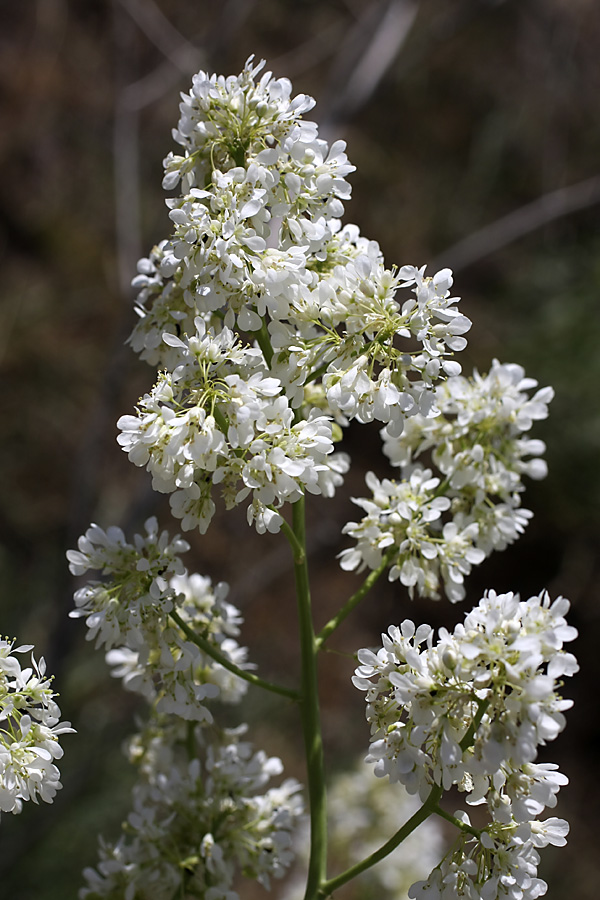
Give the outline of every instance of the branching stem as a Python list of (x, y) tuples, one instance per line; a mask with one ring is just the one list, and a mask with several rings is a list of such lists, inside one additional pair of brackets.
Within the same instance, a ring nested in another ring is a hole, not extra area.
[(193, 643), (214, 660), (239, 677), (254, 685), (296, 701), (302, 699), (297, 691), (265, 680), (251, 672), (240, 668), (222, 654), (208, 641), (196, 633), (181, 617), (176, 611), (172, 611), (169, 616)]
[(391, 548), (385, 555), (380, 565), (369, 574), (361, 586), (349, 599), (342, 608), (321, 630), (316, 639), (317, 650), (321, 648), (323, 644), (366, 595), (374, 585), (388, 566), (395, 552), (395, 548)]
[(391, 853), (410, 834), (435, 811), (443, 792), (442, 788), (434, 785), (427, 799), (419, 810), (378, 850), (361, 862), (356, 864), (341, 874), (323, 883), (318, 893), (319, 900), (323, 900), (344, 884), (374, 865)]
[(473, 827), (454, 816), (448, 813), (438, 805), (431, 811), (435, 814), (449, 822), (464, 832), (473, 835), (479, 840), (481, 836), (481, 831)]

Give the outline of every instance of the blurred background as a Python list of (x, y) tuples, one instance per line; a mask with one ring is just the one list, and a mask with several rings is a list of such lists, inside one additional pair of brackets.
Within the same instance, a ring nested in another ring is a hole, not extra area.
[[(138, 258), (169, 233), (161, 182), (161, 160), (173, 146), (169, 132), (178, 119), (178, 96), (198, 69), (237, 74), (251, 52), (318, 102), (313, 115), (330, 141), (343, 136), (356, 171), (346, 217), (381, 245), (388, 263), (453, 267), (462, 309), (474, 322), (462, 368), (486, 371), (493, 358), (524, 365), (528, 374), (557, 389), (549, 420), (533, 430), (547, 442), (550, 476), (529, 486), (524, 503), (536, 513), (524, 539), (472, 573), (466, 603), (475, 604), (486, 587), (537, 595), (542, 588), (571, 598), (581, 672), (565, 689), (576, 700), (566, 731), (541, 757), (559, 763), (572, 782), (562, 795), (557, 812), (571, 821), (570, 843), (563, 850), (547, 850), (541, 867), (553, 900), (596, 898), (600, 869), (597, 835), (600, 655), (597, 650), (600, 501), (600, 173), (600, 3), (593, 0), (173, 0), (0, 0), (0, 196), (2, 425), (0, 519), (1, 633), (35, 645), (55, 674), (64, 717), (72, 719), (78, 734), (65, 736), (61, 791), (53, 805), (3, 817), (0, 862), (2, 894), (15, 900), (75, 898), (84, 865), (95, 865), (97, 832), (114, 839), (128, 810), (132, 775), (120, 751), (140, 706), (108, 674), (101, 655), (85, 642), (83, 623), (68, 618), (73, 588), (63, 555), (91, 521), (137, 529), (150, 513), (175, 530), (146, 473), (133, 467), (115, 443), (116, 422), (150, 386), (154, 374), (123, 345), (134, 321), (129, 284)], [(291, 677), (296, 663), (294, 601), (289, 590), (289, 551), (281, 537), (254, 535), (242, 512), (218, 517), (205, 537), (192, 534), (191, 568), (231, 583), (231, 599), (246, 617), (245, 639), (266, 677)], [(379, 586), (336, 634), (322, 665), (324, 718), (330, 766), (349, 765), (368, 743), (362, 696), (349, 685), (355, 649), (378, 642), (380, 631), (406, 617), (452, 627), (465, 610), (429, 600), (410, 603), (396, 584)], [(354, 469), (336, 500), (311, 503), (309, 535), (317, 624), (327, 620), (360, 582), (330, 560), (345, 545), (340, 527), (355, 514), (349, 496), (363, 493), (364, 471), (388, 472), (375, 429), (361, 428), (347, 436)], [(289, 772), (303, 779), (296, 712), (251, 689), (244, 707), (256, 743), (285, 758)]]

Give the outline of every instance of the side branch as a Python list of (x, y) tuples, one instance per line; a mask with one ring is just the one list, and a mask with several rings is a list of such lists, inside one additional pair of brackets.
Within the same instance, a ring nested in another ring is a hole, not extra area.
[(477, 701), (478, 706), (476, 714), (467, 731), (459, 743), (459, 745), (463, 753), (471, 747), (477, 730), (489, 705), (489, 699), (482, 699)]
[(435, 814), (449, 822), (462, 831), (475, 837), (479, 840), (481, 837), (481, 831), (471, 826), (445, 811), (438, 805), (431, 811)]
[(391, 548), (384, 556), (380, 565), (369, 574), (361, 586), (349, 599), (342, 608), (321, 630), (316, 638), (316, 644), (317, 650), (321, 648), (323, 644), (366, 595), (374, 585), (385, 570), (389, 565), (396, 548)]
[(176, 611), (170, 612), (170, 617), (192, 642), (213, 659), (231, 672), (249, 683), (298, 702), (301, 698), (298, 691), (267, 681), (254, 674), (239, 667), (233, 663), (217, 650), (213, 646), (210, 642), (195, 633)]
[(255, 337), (258, 344), (262, 352), (268, 367), (271, 367), (272, 360), (274, 353), (269, 333), (265, 319), (263, 317), (261, 328), (258, 330), (252, 333)]
[(300, 566), (305, 562), (306, 556), (306, 552), (304, 547), (297, 538), (294, 531), (283, 517), (282, 518), (281, 529), (288, 541), (292, 550), (295, 565)]
[(443, 788), (436, 785), (432, 789), (427, 799), (419, 810), (378, 850), (361, 862), (353, 866), (341, 874), (323, 883), (318, 894), (319, 900), (323, 900), (344, 884), (382, 860), (394, 850), (424, 821), (433, 813), (437, 811), (438, 804), (443, 792)]

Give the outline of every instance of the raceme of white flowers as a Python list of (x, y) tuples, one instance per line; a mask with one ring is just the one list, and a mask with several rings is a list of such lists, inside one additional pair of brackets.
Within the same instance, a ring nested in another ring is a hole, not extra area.
[[(163, 161), (171, 232), (138, 265), (136, 310), (140, 318), (129, 340), (134, 350), (157, 371), (154, 385), (119, 422), (119, 443), (136, 466), (145, 467), (184, 531), (207, 532), (220, 498), (228, 510), (242, 504), (258, 533), (282, 531), (291, 542), (297, 567), (300, 538), (289, 524), (290, 506), (310, 494), (332, 497), (349, 469), (349, 457), (335, 448), (349, 423), (380, 422), (384, 453), (399, 470), (398, 480), (366, 475), (371, 497), (355, 499), (365, 516), (343, 528), (356, 543), (341, 552), (341, 568), (378, 577), (384, 571), (417, 596), (463, 600), (470, 569), (517, 539), (533, 514), (522, 506), (523, 477), (544, 478), (543, 442), (528, 433), (547, 414), (552, 388), (541, 388), (517, 365), (494, 361), (489, 373), (464, 377), (454, 356), (465, 347), (470, 322), (459, 310), (450, 269), (426, 275), (426, 266), (387, 267), (377, 244), (341, 222), (352, 170), (342, 140), (329, 146), (305, 115), (315, 103), (250, 59), (239, 76), (195, 75), (173, 135), (182, 150)], [(561, 697), (562, 678), (578, 669), (573, 656), (561, 648), (576, 636), (564, 618), (569, 603), (541, 594), (526, 601), (491, 591), (452, 633), (442, 630), (435, 644), (431, 628), (406, 621), (384, 634), (381, 651), (360, 650), (354, 683), (365, 693), (372, 734), (368, 762), (413, 797), (396, 801), (363, 772), (341, 780), (331, 794), (331, 825), (351, 857), (334, 848), (341, 866), (358, 863), (413, 821), (422, 827), (369, 874), (379, 896), (398, 896), (427, 872), (415, 872), (405, 853), (424, 839), (431, 875), (411, 886), (410, 897), (533, 900), (546, 890), (537, 873), (539, 847), (564, 844), (568, 825), (558, 818), (537, 819), (567, 780), (552, 763), (536, 764), (537, 748), (559, 734), (569, 702)], [(246, 728), (222, 728), (218, 703), (239, 704), (251, 682), (304, 703), (305, 744), (316, 746), (314, 697), (262, 681), (238, 641), (242, 618), (227, 598), (227, 586), (187, 572), (180, 557), (190, 545), (161, 531), (153, 517), (130, 543), (120, 529), (91, 526), (68, 557), (73, 575), (93, 578), (76, 591), (73, 616), (85, 618), (89, 639), (104, 650), (113, 675), (149, 703), (148, 721), (129, 743), (129, 758), (140, 770), (131, 813), (117, 843), (101, 842), (98, 867), (86, 870), (82, 899), (155, 900), (201, 896), (208, 900), (236, 900), (240, 874), (267, 886), (291, 868), (302, 807), (298, 782), (270, 783), (283, 766), (242, 739)], [(476, 829), (463, 811), (452, 817), (438, 805), (443, 792), (455, 786), (488, 811), (489, 825)], [(427, 818), (432, 812), (454, 822), (459, 837), (438, 865), (439, 833)], [(51, 791), (21, 768), (20, 796)], [(342, 887), (346, 872), (326, 883), (323, 875), (308, 900)], [(28, 714), (7, 714), (29, 734)], [(311, 812), (316, 788), (308, 768)]]
[(73, 574), (81, 575), (89, 569), (99, 570), (108, 580), (89, 582), (75, 593), (76, 609), (71, 612), (72, 617), (86, 616), (89, 638), (108, 648), (106, 656), (115, 676), (122, 677), (125, 688), (142, 694), (151, 702), (155, 700), (157, 712), (172, 713), (185, 719), (212, 722), (212, 715), (204, 701), (216, 697), (225, 702), (237, 702), (246, 690), (246, 683), (209, 657), (186, 634), (170, 615), (175, 611), (188, 628), (200, 634), (229, 661), (241, 668), (247, 668), (247, 651), (235, 641), (242, 620), (237, 609), (225, 601), (229, 586), (223, 583), (213, 587), (209, 579), (198, 575), (188, 575), (179, 556), (190, 546), (178, 537), (171, 542), (166, 531), (159, 534), (157, 519), (146, 521), (146, 536), (136, 535), (133, 544), (128, 543), (121, 529), (109, 528), (106, 532), (93, 524), (79, 540), (79, 550), (67, 552)]
[(367, 718), (371, 726), (371, 750), (366, 760), (375, 764), (375, 774), (399, 781), (425, 801), (435, 786), (448, 790), (453, 785), (468, 793), (467, 803), (486, 804), (491, 821), (483, 831), (461, 835), (457, 846), (432, 873), (428, 880), (412, 888), (411, 897), (480, 897), (487, 900), (500, 896), (518, 900), (538, 897), (546, 887), (536, 876), (537, 847), (565, 844), (568, 823), (553, 817), (539, 822), (536, 817), (547, 807), (555, 807), (557, 790), (568, 780), (551, 764), (535, 765), (538, 746), (554, 739), (565, 725), (563, 712), (573, 704), (560, 695), (561, 679), (579, 670), (574, 656), (561, 648), (577, 634), (564, 618), (570, 604), (562, 597), (551, 603), (546, 592), (522, 602), (517, 595), (488, 592), (452, 634), (441, 628), (437, 644), (428, 625), (416, 627), (411, 620), (390, 627), (377, 654), (365, 649), (358, 652), (359, 665), (353, 680), (356, 687), (366, 692)]
[[(518, 538), (533, 513), (521, 507), (522, 475), (542, 479), (547, 471), (545, 462), (538, 457), (546, 450), (542, 441), (525, 437), (533, 422), (547, 417), (552, 388), (539, 389), (531, 399), (525, 391), (538, 385), (517, 365), (502, 365), (495, 359), (488, 375), (452, 376), (436, 388), (435, 403), (440, 414), (431, 419), (419, 415), (408, 419), (401, 437), (392, 436), (388, 427), (383, 429), (384, 451), (393, 465), (401, 467), (402, 480), (379, 479), (371, 472), (366, 478), (373, 498), (353, 501), (367, 513), (360, 522), (349, 522), (343, 530), (357, 540), (356, 546), (341, 552), (341, 566), (347, 570), (378, 567), (387, 553), (390, 560), (389, 580), (399, 579), (413, 593), (438, 599), (441, 582), (450, 601), (462, 600), (465, 596), (464, 577), (494, 550), (501, 550)], [(414, 459), (431, 450), (431, 468), (426, 468)]]
[(73, 732), (69, 722), (60, 722), (60, 710), (55, 700), (56, 695), (51, 688), (51, 679), (46, 677), (46, 666), (43, 657), (38, 661), (31, 655), (31, 666), (23, 667), (15, 654), (30, 652), (33, 648), (29, 645), (14, 647), (14, 641), (0, 639), (0, 812), (20, 813), (23, 801), (32, 800), (37, 803), (39, 798), (48, 803), (52, 802), (57, 791), (61, 788), (60, 773), (55, 763), (64, 754), (58, 739), (61, 734)]
[(434, 414), (434, 383), (461, 370), (452, 353), (463, 348), (470, 321), (457, 310), (449, 269), (426, 278), (424, 268), (387, 269), (377, 243), (362, 238), (355, 226), (342, 227), (339, 217), (351, 188), (344, 177), (353, 171), (340, 140), (330, 148), (318, 135), (317, 125), (302, 118), (315, 102), (302, 95), (293, 99), (288, 79), (275, 79), (250, 60), (238, 78), (195, 75), (190, 95), (184, 95), (175, 139), (184, 147), (184, 156), (170, 154), (165, 161), (165, 188), (181, 188), (182, 194), (167, 201), (174, 231), (139, 265), (137, 310), (141, 318), (130, 340), (143, 359), (162, 368), (154, 388), (139, 401), (136, 414), (121, 417), (119, 441), (134, 463), (151, 471), (154, 489), (171, 494), (171, 509), (184, 528), (205, 531), (215, 511), (214, 488), (219, 485), (228, 508), (248, 500), (248, 517), (260, 532), (280, 530), (282, 504), (295, 502), (304, 492), (332, 496), (349, 465), (346, 455), (333, 452), (338, 429), (352, 420), (385, 422), (391, 435), (400, 435), (406, 417)]
[(133, 809), (124, 826), (124, 836), (114, 845), (101, 840), (99, 862), (96, 869), (88, 868), (83, 872), (88, 884), (80, 892), (80, 898), (108, 898), (128, 900), (169, 900), (174, 896), (202, 896), (209, 900), (234, 900), (238, 895), (231, 887), (238, 872), (269, 888), (271, 877), (281, 877), (293, 857), (291, 850), (291, 830), (302, 810), (299, 783), (287, 778), (278, 788), (267, 784), (283, 770), (280, 759), (267, 757), (262, 751), (254, 752), (250, 744), (240, 739), (240, 729), (223, 731), (203, 750), (202, 757), (188, 760), (178, 750), (176, 740), (185, 737), (164, 726), (151, 729), (131, 741), (130, 756), (141, 768), (141, 779), (134, 789)]
[[(210, 579), (186, 571), (179, 555), (189, 547), (178, 537), (171, 540), (166, 532), (159, 533), (156, 519), (146, 521), (146, 532), (129, 543), (120, 529), (91, 526), (68, 556), (73, 574), (82, 575), (96, 569), (105, 579), (88, 582), (76, 592), (74, 616), (87, 618), (88, 638), (107, 648), (106, 660), (127, 689), (140, 693), (150, 704), (149, 724), (130, 741), (129, 758), (140, 766), (140, 780), (133, 793), (133, 810), (125, 823), (123, 836), (115, 845), (101, 840), (99, 866), (85, 871), (87, 886), (80, 891), (81, 898), (171, 898), (176, 890), (216, 900), (235, 900), (234, 881), (239, 872), (268, 886), (272, 877), (281, 877), (293, 858), (291, 830), (302, 811), (299, 783), (291, 779), (267, 788), (268, 781), (282, 772), (281, 760), (267, 756), (240, 739), (243, 731), (219, 728), (208, 705), (211, 699), (233, 704), (242, 701), (248, 683), (224, 664), (229, 663), (239, 670), (248, 670), (247, 651), (236, 642), (242, 620), (238, 610), (226, 600), (227, 584), (212, 585)], [(201, 647), (188, 636), (201, 636)]]

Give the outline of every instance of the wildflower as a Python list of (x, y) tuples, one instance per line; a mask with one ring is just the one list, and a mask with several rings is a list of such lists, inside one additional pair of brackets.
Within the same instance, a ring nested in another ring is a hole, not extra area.
[(31, 656), (31, 666), (23, 668), (15, 654), (29, 651), (33, 647), (24, 645), (14, 648), (14, 641), (2, 639), (0, 643), (0, 769), (0, 811), (16, 813), (21, 812), (23, 801), (32, 800), (37, 803), (39, 798), (50, 804), (61, 787), (59, 770), (54, 761), (62, 757), (63, 751), (59, 741), (60, 735), (75, 732), (68, 722), (60, 722), (60, 711), (51, 688), (51, 679), (46, 677), (46, 666), (43, 656), (38, 662)]

